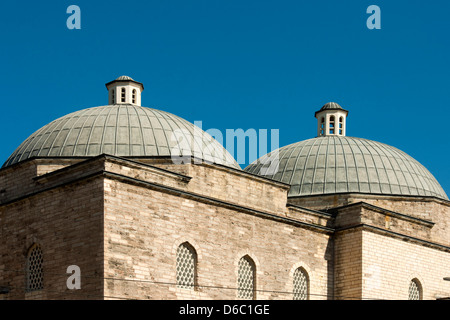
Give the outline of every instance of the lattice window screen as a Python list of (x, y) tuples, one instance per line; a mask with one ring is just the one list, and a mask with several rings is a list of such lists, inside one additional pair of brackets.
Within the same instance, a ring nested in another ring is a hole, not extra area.
[(254, 299), (254, 292), (255, 286), (254, 288), (255, 268), (253, 262), (246, 257), (242, 257), (239, 262), (238, 267), (238, 298), (245, 299)]
[(308, 285), (309, 287), (308, 278), (306, 272), (300, 268), (299, 268), (295, 270), (293, 277), (293, 290), (294, 294), (293, 299), (296, 300), (306, 300), (309, 298), (308, 295)]
[(196, 265), (196, 254), (194, 250), (187, 244), (183, 244), (178, 247), (177, 252), (177, 262), (176, 266), (177, 278), (177, 283), (178, 287), (191, 289), (195, 289)]
[(35, 291), (43, 289), (43, 282), (44, 278), (43, 271), (43, 255), (41, 247), (38, 245), (34, 245), (30, 250), (27, 257), (26, 272), (26, 289), (28, 292)]
[(408, 299), (411, 300), (419, 300), (421, 299), (420, 294), (420, 288), (417, 282), (418, 281), (413, 280), (410, 282), (409, 291), (409, 295)]

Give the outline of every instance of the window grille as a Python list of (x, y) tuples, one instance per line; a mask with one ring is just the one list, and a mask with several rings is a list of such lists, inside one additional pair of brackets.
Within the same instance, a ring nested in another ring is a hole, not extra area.
[(329, 132), (330, 134), (334, 134), (335, 130), (334, 131), (335, 125), (335, 118), (336, 117), (332, 116), (330, 118), (329, 128)]
[(43, 289), (43, 255), (41, 247), (38, 245), (34, 245), (29, 251), (27, 256), (26, 271), (26, 289), (28, 292), (35, 291)]
[(302, 268), (299, 268), (295, 270), (293, 277), (293, 290), (294, 294), (293, 299), (296, 300), (308, 300), (309, 284), (309, 282), (308, 277), (306, 273)]
[(179, 245), (177, 252), (177, 262), (176, 266), (177, 278), (177, 283), (178, 287), (191, 289), (195, 289), (196, 273), (196, 255), (195, 251), (191, 246), (186, 243)]
[(137, 90), (133, 89), (132, 94), (132, 103), (135, 104), (136, 102), (136, 91)]
[(408, 300), (421, 300), (421, 290), (419, 282), (415, 279), (414, 279), (410, 282), (409, 291), (409, 295)]
[(254, 299), (255, 281), (255, 266), (253, 262), (250, 258), (246, 256), (241, 258), (238, 264), (238, 298), (245, 299)]
[(125, 102), (125, 88), (122, 88), (121, 91), (121, 102)]

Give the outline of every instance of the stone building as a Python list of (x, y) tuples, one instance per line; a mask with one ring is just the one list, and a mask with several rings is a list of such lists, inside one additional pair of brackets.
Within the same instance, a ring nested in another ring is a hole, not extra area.
[[(243, 170), (223, 146), (189, 122), (169, 113), (141, 106), (142, 84), (125, 75), (107, 84), (109, 105), (80, 110), (59, 118), (38, 130), (22, 143), (6, 161), (0, 171), (0, 299), (351, 299), (441, 299), (450, 296), (450, 283), (442, 278), (450, 276), (450, 201), (441, 186), (426, 168), (402, 151), (382, 143), (346, 136), (347, 111), (335, 103), (327, 103), (315, 115), (318, 122), (317, 137), (283, 147), (263, 157)], [(72, 280), (69, 266), (78, 266), (81, 283)], [(80, 289), (68, 289), (74, 283), (80, 283)]]

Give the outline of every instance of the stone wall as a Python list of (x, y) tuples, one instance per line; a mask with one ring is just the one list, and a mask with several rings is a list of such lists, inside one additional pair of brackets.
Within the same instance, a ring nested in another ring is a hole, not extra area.
[[(332, 296), (332, 246), (329, 242), (331, 231), (317, 228), (311, 224), (309, 228), (291, 219), (284, 220), (276, 215), (264, 215), (267, 210), (276, 208), (273, 204), (263, 212), (255, 211), (256, 200), (249, 200), (253, 205), (241, 207), (246, 195), (238, 192), (226, 202), (223, 197), (228, 193), (219, 181), (224, 180), (236, 190), (254, 190), (248, 193), (259, 194), (262, 200), (266, 195), (262, 190), (270, 190), (275, 186), (257, 186), (253, 178), (248, 179), (222, 170), (205, 169), (193, 166), (188, 173), (192, 177), (187, 188), (178, 194), (153, 185), (108, 177), (105, 182), (105, 277), (114, 279), (105, 280), (105, 295), (133, 298), (164, 299), (236, 299), (238, 259), (248, 254), (256, 264), (257, 274), (256, 278), (257, 299), (292, 299), (292, 279), (295, 268), (302, 267), (308, 272), (311, 284), (310, 293), (312, 299), (325, 299)], [(183, 242), (187, 242), (196, 250), (198, 257), (198, 286), (195, 291), (176, 287), (176, 250)], [(193, 193), (202, 183), (195, 180), (208, 178), (219, 185), (204, 188), (202, 194)], [(131, 169), (129, 176), (135, 176)], [(125, 279), (138, 281), (122, 281)]]
[[(103, 283), (102, 279), (103, 267), (103, 180), (99, 178), (93, 178), (77, 183), (70, 183), (51, 190), (41, 192), (25, 198), (0, 206), (0, 285), (10, 288), (10, 294), (0, 295), (0, 299), (103, 299)], [(39, 244), (43, 252), (44, 290), (25, 292), (25, 277), (26, 259), (29, 248), (34, 244)], [(69, 276), (66, 272), (68, 265), (78, 265), (82, 270), (81, 279), (82, 291), (69, 291), (66, 286), (66, 281)]]
[(151, 163), (159, 167), (190, 176), (195, 177), (187, 186), (187, 191), (207, 196), (211, 196), (224, 201), (232, 202), (236, 204), (261, 210), (274, 212), (284, 215), (286, 211), (287, 194), (289, 189), (288, 185), (238, 170), (219, 165), (209, 164), (190, 164), (176, 165), (165, 163), (155, 162)]
[(445, 296), (449, 297), (450, 287), (442, 279), (447, 276), (450, 263), (450, 247), (431, 241), (431, 230), (434, 224), (429, 221), (393, 212), (364, 203), (356, 203), (335, 209), (335, 231), (334, 235), (335, 247), (335, 291), (337, 299), (408, 299), (408, 291), (410, 280), (417, 278), (424, 290), (423, 299), (435, 299)]
[[(424, 289), (423, 298), (433, 299), (449, 295), (450, 287), (442, 278), (447, 276), (450, 263), (449, 208), (448, 202), (430, 198), (408, 198), (368, 195), (339, 195), (290, 199), (286, 206), (287, 190), (286, 185), (217, 165), (200, 164), (170, 165), (161, 160), (142, 163), (109, 156), (99, 156), (86, 161), (74, 159), (60, 162), (47, 159), (30, 160), (0, 171), (0, 286), (10, 287), (11, 293), (0, 295), (0, 299), (227, 299), (237, 299), (237, 273), (239, 258), (248, 255), (256, 265), (256, 299), (292, 299), (294, 271), (301, 266), (309, 275), (311, 299), (406, 299), (410, 279), (417, 278)], [(187, 241), (197, 252), (197, 286), (194, 291), (176, 286), (176, 252), (179, 245)], [(35, 243), (39, 243), (44, 251), (45, 290), (25, 293), (25, 261), (28, 249)], [(82, 273), (82, 290), (70, 291), (66, 289), (66, 267), (78, 264)]]
[(336, 233), (334, 240), (334, 263), (335, 267), (334, 272), (334, 298), (340, 300), (357, 300), (362, 298), (362, 234), (360, 230), (351, 229)]
[(412, 279), (418, 279), (423, 289), (423, 299), (436, 299), (442, 297), (448, 297), (450, 292), (450, 282), (442, 279), (450, 275), (450, 254), (448, 250), (441, 250), (416, 243), (399, 239), (369, 231), (362, 231), (362, 253), (363, 259), (362, 267), (363, 283), (362, 298), (393, 299), (400, 300), (404, 300), (408, 299), (408, 291), (410, 283)]
[(395, 212), (420, 219), (428, 220), (434, 223), (433, 227), (430, 231), (430, 239), (439, 243), (450, 246), (450, 232), (448, 232), (450, 225), (450, 201), (429, 197), (409, 197), (356, 194), (351, 193), (349, 194), (342, 194), (319, 196), (303, 197), (289, 198), (287, 202), (300, 206), (316, 210), (327, 210), (329, 209), (361, 202), (363, 202)]

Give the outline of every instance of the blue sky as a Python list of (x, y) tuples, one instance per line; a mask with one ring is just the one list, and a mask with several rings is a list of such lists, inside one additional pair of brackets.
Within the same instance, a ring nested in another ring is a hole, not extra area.
[[(203, 128), (234, 129), (280, 129), (280, 146), (314, 137), (316, 133), (315, 111), (328, 101), (335, 101), (350, 111), (347, 124), (347, 135), (371, 139), (392, 145), (404, 151), (426, 166), (450, 194), (449, 141), (450, 62), (448, 56), (450, 49), (450, 1), (319, 0), (315, 1), (186, 0), (180, 1), (74, 1), (4, 2), (0, 11), (1, 40), (0, 61), (1, 124), (0, 129), (0, 163), (4, 162), (20, 143), (40, 127), (65, 114), (88, 107), (107, 104), (107, 92), (104, 84), (124, 74), (144, 83), (143, 105), (171, 112), (191, 121), (203, 120)], [(81, 30), (68, 30), (66, 8), (73, 3), (81, 8)], [(373, 3), (381, 8), (381, 30), (368, 30), (366, 8)]]

